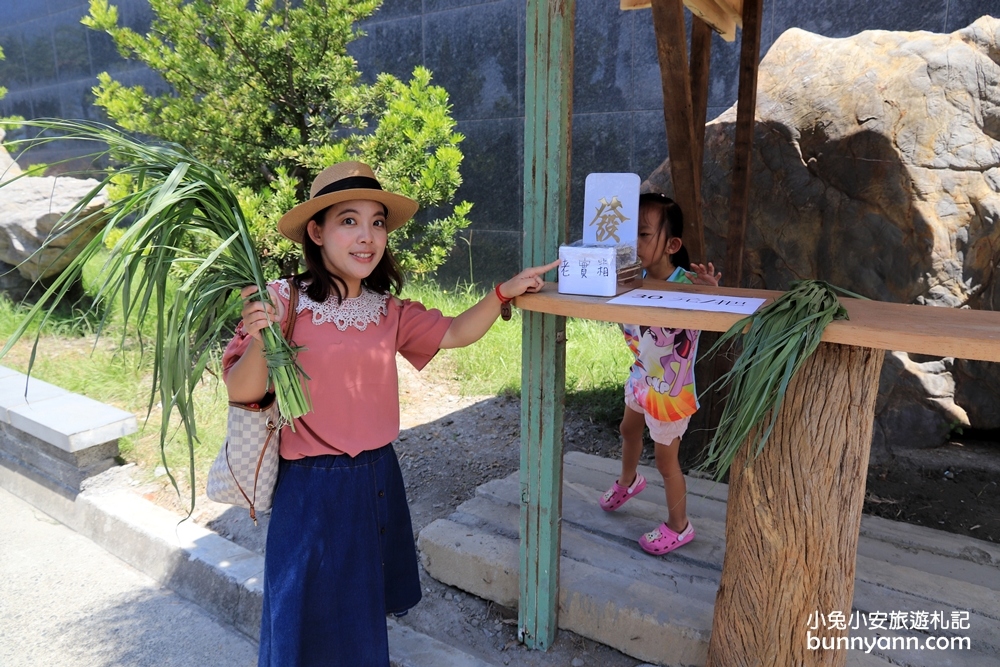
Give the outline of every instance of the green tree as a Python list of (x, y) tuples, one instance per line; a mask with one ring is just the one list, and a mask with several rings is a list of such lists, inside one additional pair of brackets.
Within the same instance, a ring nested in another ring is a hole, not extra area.
[(356, 26), (378, 9), (382, 0), (149, 0), (156, 18), (145, 36), (118, 24), (118, 9), (104, 0), (92, 0), (83, 24), (110, 34), (123, 58), (138, 60), (160, 74), (173, 90), (153, 95), (140, 86), (127, 86), (103, 72), (95, 89), (96, 102), (122, 129), (178, 143), (229, 175), (241, 189), (241, 203), (269, 275), (292, 269), (298, 248), (278, 235), (274, 227), (282, 212), (308, 197), (308, 186), (316, 172), (337, 161), (357, 158), (373, 166), (383, 185), (414, 198), (421, 206), (442, 214), (435, 219), (422, 215), (393, 234), (393, 247), (405, 270), (419, 274), (436, 270), (451, 249), (457, 232), (469, 225), (470, 202), (450, 204), (461, 181), (459, 169), (463, 157), (445, 89), (431, 84), (431, 71), (418, 66), (407, 83), (383, 72), (372, 85), (363, 83), (355, 60), (347, 52), (347, 44), (364, 34)]

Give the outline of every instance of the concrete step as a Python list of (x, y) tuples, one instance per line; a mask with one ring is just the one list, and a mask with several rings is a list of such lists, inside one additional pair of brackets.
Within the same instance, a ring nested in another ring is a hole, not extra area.
[[(641, 551), (635, 540), (665, 518), (665, 496), (659, 474), (652, 468), (639, 468), (648, 480), (647, 490), (614, 514), (601, 511), (596, 502), (619, 472), (619, 462), (580, 453), (568, 453), (564, 459), (560, 577), (559, 626), (609, 645), (641, 660), (668, 665), (704, 665), (724, 550), (727, 484), (688, 477), (688, 510), (699, 536), (695, 541), (667, 557), (654, 559)], [(1000, 663), (1000, 550), (993, 544), (920, 527), (864, 517), (859, 548), (854, 610), (864, 621), (885, 614), (884, 628), (859, 627), (851, 632), (853, 650), (848, 650), (848, 664), (859, 667), (893, 664), (932, 667), (951, 665), (995, 665)], [(520, 490), (517, 472), (509, 477), (485, 483), (447, 519), (436, 521), (420, 532), (419, 545), (426, 568), (436, 579), (507, 606), (516, 606), (518, 594), (518, 543)], [(969, 637), (968, 649), (928, 650), (922, 644), (932, 635), (955, 638)], [(950, 622), (954, 613), (967, 622), (967, 629), (944, 629), (929, 625), (935, 612)], [(929, 627), (923, 631), (909, 627), (914, 612), (926, 615)], [(807, 642), (806, 627), (789, 630), (789, 640)], [(829, 639), (834, 631), (818, 625), (812, 635)], [(893, 611), (897, 620), (906, 618), (907, 626), (890, 630)], [(833, 610), (816, 610), (827, 616)]]

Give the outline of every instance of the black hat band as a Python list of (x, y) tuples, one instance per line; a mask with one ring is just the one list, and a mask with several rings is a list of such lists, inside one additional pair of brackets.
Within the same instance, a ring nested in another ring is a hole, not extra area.
[(372, 189), (381, 191), (382, 189), (379, 183), (376, 179), (364, 176), (354, 176), (341, 179), (325, 186), (312, 197), (314, 199), (324, 195), (340, 191), (352, 189)]

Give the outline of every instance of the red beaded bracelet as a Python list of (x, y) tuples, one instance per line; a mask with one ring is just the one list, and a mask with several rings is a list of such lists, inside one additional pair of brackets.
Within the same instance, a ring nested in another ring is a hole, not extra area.
[(503, 296), (500, 290), (500, 284), (495, 285), (495, 293), (498, 298), (502, 304), (509, 303), (514, 299)]
[(513, 301), (513, 298), (509, 298), (502, 295), (500, 291), (500, 284), (497, 284), (494, 291), (501, 303), (501, 316), (503, 320), (508, 321), (511, 319), (512, 315), (510, 303)]

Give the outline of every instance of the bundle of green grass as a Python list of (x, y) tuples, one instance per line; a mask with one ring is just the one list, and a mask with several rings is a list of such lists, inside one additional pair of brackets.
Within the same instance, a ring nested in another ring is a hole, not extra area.
[(754, 314), (740, 320), (721, 336), (709, 352), (709, 357), (727, 343), (738, 342), (743, 349), (731, 369), (712, 386), (729, 391), (716, 432), (708, 446), (702, 469), (713, 471), (719, 480), (730, 468), (739, 449), (758, 425), (763, 425), (751, 456), (746, 457), (748, 463), (759, 455), (769, 438), (791, 379), (818, 346), (826, 326), (834, 320), (849, 318), (836, 293), (838, 289), (826, 282), (815, 280), (794, 281), (788, 291)]
[[(184, 426), (190, 458), (191, 501), (194, 505), (194, 444), (198, 436), (192, 393), (241, 310), (241, 301), (233, 295), (246, 285), (256, 285), (262, 298), (267, 298), (265, 278), (234, 189), (224, 176), (177, 145), (147, 145), (105, 125), (65, 120), (38, 120), (19, 123), (39, 133), (33, 138), (11, 143), (15, 150), (33, 149), (52, 141), (76, 140), (95, 146), (94, 163), (110, 162), (98, 184), (57, 223), (41, 249), (59, 247), (61, 239), (76, 238), (62, 251), (76, 256), (43, 293), (0, 352), (2, 358), (26, 331), (49, 318), (82, 276), (85, 264), (107, 252), (96, 282), (100, 286), (89, 309), (99, 315), (98, 338), (110, 309), (102, 309), (101, 304), (119, 301), (125, 323), (140, 331), (150, 317), (156, 336), (148, 352), (153, 355), (153, 387), (149, 401), (149, 411), (159, 402), (163, 410), (160, 438), (161, 457), (170, 474), (164, 451), (171, 415), (176, 412)], [(293, 350), (284, 339), (277, 323), (262, 331), (269, 376), (282, 417), (290, 421), (310, 411)], [(83, 216), (94, 199), (111, 190), (117, 194), (103, 210)], [(182, 280), (167, 293), (169, 277), (183, 276)], [(27, 372), (34, 363), (38, 342), (36, 337)]]

